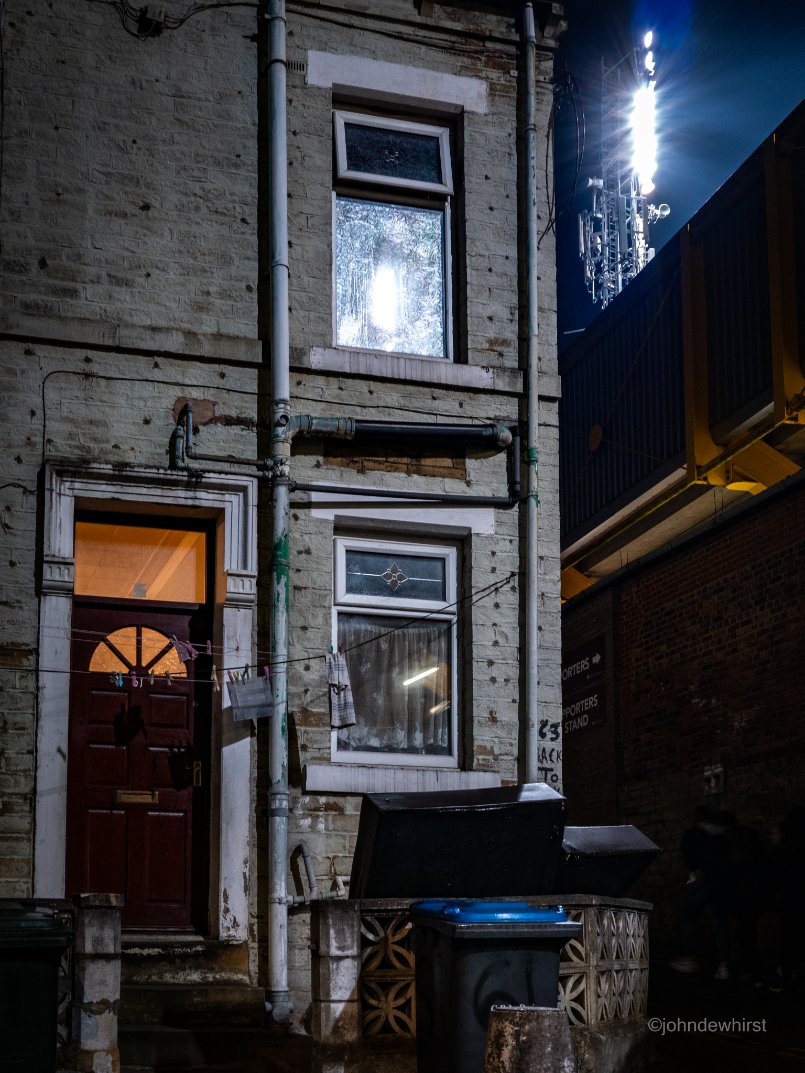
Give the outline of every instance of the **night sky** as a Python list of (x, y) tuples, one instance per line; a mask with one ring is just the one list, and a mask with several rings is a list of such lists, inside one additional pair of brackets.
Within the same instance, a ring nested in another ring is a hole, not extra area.
[(587, 177), (600, 174), (600, 141), (601, 59), (610, 67), (639, 45), (647, 28), (655, 33), (659, 152), (652, 203), (668, 202), (672, 215), (652, 226), (650, 243), (658, 249), (675, 234), (796, 106), (805, 98), (805, 1), (789, 0), (760, 4), (746, 0), (563, 0), (569, 28), (560, 45), (556, 69), (558, 79), (568, 72), (578, 86), (586, 131), (584, 154), (571, 207), (577, 164), (577, 134), (581, 127), (569, 93), (557, 96), (556, 129), (556, 220), (560, 352), (577, 337), (573, 330), (585, 327), (599, 311), (585, 291), (578, 252), (577, 213), (591, 204), (585, 188)]

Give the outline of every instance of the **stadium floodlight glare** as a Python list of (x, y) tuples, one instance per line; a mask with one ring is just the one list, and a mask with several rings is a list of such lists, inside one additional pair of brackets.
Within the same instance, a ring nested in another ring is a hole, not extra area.
[(653, 177), (657, 167), (656, 157), (657, 151), (655, 100), (655, 83), (651, 81), (638, 89), (634, 95), (631, 117), (631, 126), (633, 153), (632, 162), (633, 171), (637, 174), (640, 194), (646, 196), (654, 189)]
[(649, 198), (655, 190), (658, 150), (656, 81), (655, 72), (658, 63), (657, 36), (652, 30), (642, 36), (642, 49), (638, 43), (619, 63), (609, 67), (602, 61), (602, 124), (600, 177), (588, 179), (587, 186), (591, 196), (592, 206), (579, 213), (578, 247), (583, 266), (585, 286), (592, 300), (604, 309), (655, 256), (650, 236), (653, 226), (671, 214), (667, 203), (649, 204)]

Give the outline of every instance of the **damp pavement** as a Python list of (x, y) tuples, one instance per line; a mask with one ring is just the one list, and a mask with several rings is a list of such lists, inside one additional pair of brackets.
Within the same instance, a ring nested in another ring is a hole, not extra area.
[(722, 981), (714, 979), (715, 966), (704, 967), (697, 973), (677, 973), (665, 962), (650, 965), (648, 1020), (652, 1035), (654, 1056), (647, 1069), (654, 1073), (805, 1073), (805, 981), (796, 982), (780, 991), (754, 986), (750, 977), (740, 977)]
[[(652, 1045), (650, 1057), (625, 1073), (805, 1073), (805, 981), (797, 982), (778, 993), (765, 986), (756, 989), (750, 979), (738, 977), (725, 981), (714, 980), (714, 965), (692, 974), (675, 973), (666, 962), (652, 962), (650, 971), (648, 1017)], [(243, 1054), (235, 1045), (227, 1056), (221, 1030), (210, 1028), (196, 1035), (197, 1051), (192, 1061), (172, 1062), (164, 1040), (160, 1055), (152, 1054), (150, 1063), (123, 1064), (122, 1073), (239, 1073), (309, 1073), (312, 1046), (309, 1037), (273, 1032), (257, 1033)], [(212, 1035), (217, 1037), (205, 1060), (205, 1034), (209, 1045)]]

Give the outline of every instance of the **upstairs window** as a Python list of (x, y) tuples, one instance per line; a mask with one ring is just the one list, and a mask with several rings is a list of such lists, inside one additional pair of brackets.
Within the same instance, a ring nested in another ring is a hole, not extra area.
[(450, 201), (453, 192), (449, 127), (342, 111), (334, 112), (336, 190), (335, 195), (335, 345), (451, 359)]
[(457, 766), (456, 644), (456, 550), (452, 548), (338, 537), (335, 544), (334, 640), (346, 656), (357, 721), (354, 726), (333, 732), (333, 759), (357, 762)]

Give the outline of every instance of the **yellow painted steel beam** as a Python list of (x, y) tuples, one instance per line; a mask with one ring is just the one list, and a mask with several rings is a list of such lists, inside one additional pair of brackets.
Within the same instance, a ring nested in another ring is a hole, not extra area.
[(724, 450), (712, 440), (709, 421), (709, 361), (707, 337), (703, 259), (700, 244), (691, 240), (691, 232), (689, 224), (680, 234), (680, 249), (685, 426), (686, 466), (689, 481), (694, 482), (703, 468)]
[(799, 350), (797, 272), (794, 229), (791, 224), (795, 211), (790, 159), (786, 145), (774, 134), (764, 143), (764, 172), (766, 204), (769, 297), (773, 396), (773, 416), (775, 423), (793, 419), (798, 423), (805, 423), (800, 419), (805, 391), (805, 382)]
[(741, 451), (732, 461), (733, 468), (748, 476), (765, 487), (769, 487), (800, 472), (801, 467), (764, 441), (758, 440)]
[(595, 584), (595, 579), (591, 578), (572, 566), (568, 566), (561, 570), (561, 597), (563, 601), (569, 599)]
[(732, 460), (709, 470), (701, 483), (713, 486), (726, 488), (731, 491), (747, 492), (754, 495), (764, 491), (767, 486), (746, 473), (737, 465)]

